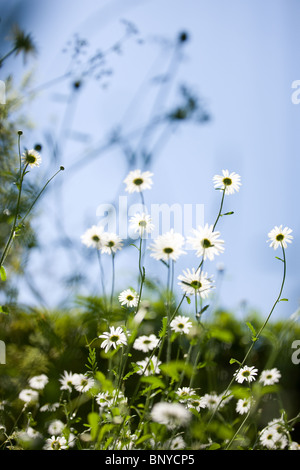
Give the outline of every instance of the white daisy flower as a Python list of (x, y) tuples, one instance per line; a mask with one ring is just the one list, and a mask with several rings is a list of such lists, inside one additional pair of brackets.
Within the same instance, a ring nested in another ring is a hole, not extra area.
[(183, 333), (188, 334), (193, 325), (189, 318), (184, 316), (179, 315), (175, 317), (170, 324), (171, 329), (175, 332), (178, 333)]
[(93, 225), (93, 226), (86, 230), (84, 234), (81, 237), (81, 239), (82, 243), (88, 247), (97, 248), (97, 249), (101, 249), (103, 241), (104, 228), (101, 226), (97, 225)]
[(62, 436), (58, 437), (53, 435), (52, 437), (47, 439), (43, 448), (45, 450), (63, 450), (68, 448), (67, 442), (66, 438)]
[(254, 366), (249, 367), (246, 365), (244, 366), (234, 374), (235, 378), (238, 383), (243, 383), (244, 379), (245, 380), (248, 382), (254, 381), (258, 371)]
[(264, 385), (273, 385), (278, 382), (281, 377), (281, 375), (280, 371), (276, 368), (271, 368), (273, 369), (262, 371), (261, 375), (259, 379), (260, 382), (263, 382)]
[(280, 441), (282, 437), (282, 435), (278, 433), (274, 427), (267, 427), (261, 431), (260, 434), (259, 439), (261, 443), (263, 446), (268, 448), (269, 449), (276, 449), (278, 444)]
[(221, 403), (222, 399), (223, 398), (216, 393), (214, 392), (211, 393), (206, 393), (202, 398), (202, 407), (208, 408), (209, 410), (213, 410)]
[(189, 399), (187, 403), (187, 407), (190, 409), (194, 409), (198, 411), (199, 413), (201, 410), (201, 408), (206, 408), (207, 406), (206, 402), (203, 397), (197, 397), (196, 395), (196, 397)]
[(38, 376), (35, 376), (29, 379), (29, 383), (30, 387), (34, 389), (39, 390), (43, 389), (45, 387), (49, 380), (47, 376), (44, 374), (42, 374)]
[[(30, 441), (33, 441), (37, 439), (41, 439), (42, 438), (42, 434), (30, 426), (25, 430), (27, 431), (21, 431), (17, 432), (16, 436), (19, 441), (23, 442), (27, 443), (26, 442), (30, 443)], [(35, 444), (33, 443), (32, 443), (33, 445)]]
[(112, 404), (112, 400), (108, 392), (101, 392), (96, 395), (96, 401), (102, 409), (103, 408), (108, 407)]
[(178, 284), (186, 294), (191, 295), (199, 294), (201, 298), (206, 298), (214, 287), (210, 278), (208, 278), (208, 274), (198, 270), (197, 271), (193, 268), (190, 272), (189, 268), (185, 271), (183, 271), (183, 275), (178, 276), (179, 283)]
[(150, 216), (144, 213), (136, 213), (135, 215), (131, 217), (130, 222), (130, 227), (142, 237), (144, 235), (148, 233), (151, 233), (154, 229), (154, 224), (152, 224), (151, 220), (152, 220)]
[(26, 403), (30, 403), (37, 402), (39, 397), (38, 391), (29, 389), (23, 389), (19, 394), (19, 399)]
[(180, 450), (185, 449), (186, 445), (186, 444), (183, 438), (179, 435), (174, 438), (169, 442), (168, 449), (173, 450)]
[(76, 375), (70, 372), (64, 371), (63, 375), (60, 376), (62, 377), (58, 380), (61, 384), (60, 389), (63, 390), (67, 390), (70, 392), (71, 392), (74, 385), (74, 379)]
[(40, 407), (39, 411), (42, 412), (51, 412), (55, 411), (60, 407), (60, 403), (59, 402), (56, 402), (52, 403), (47, 403)]
[(74, 374), (73, 379), (73, 384), (75, 389), (79, 392), (84, 393), (91, 389), (95, 384), (94, 380), (90, 377), (89, 377), (84, 374)]
[(159, 367), (162, 363), (154, 354), (149, 361), (149, 357), (141, 361), (137, 361), (136, 364), (138, 365), (139, 369), (136, 374), (147, 376), (154, 374), (160, 374), (160, 369)]
[(176, 233), (172, 228), (170, 231), (164, 234), (157, 237), (157, 238), (149, 248), (153, 252), (149, 255), (157, 260), (162, 260), (166, 262), (170, 260), (176, 261), (179, 257), (181, 255), (186, 253), (182, 248), (185, 242), (184, 238), (180, 233)]
[(249, 412), (251, 405), (251, 399), (249, 398), (243, 398), (245, 399), (240, 399), (237, 401), (236, 408), (236, 412), (242, 415), (243, 414), (245, 414)]
[(126, 345), (127, 343), (127, 339), (125, 334), (122, 328), (120, 327), (114, 328), (116, 327), (112, 326), (109, 332), (104, 332), (101, 336), (100, 334), (99, 338), (104, 338), (104, 340), (101, 345), (101, 348), (105, 349), (106, 354), (111, 347), (115, 349), (120, 345)]
[(56, 436), (62, 433), (62, 432), (65, 427), (65, 425), (61, 420), (57, 419), (51, 422), (48, 427), (48, 432), (50, 435), (54, 435)]
[(241, 185), (240, 178), (242, 178), (238, 174), (234, 172), (230, 173), (229, 172), (228, 170), (222, 170), (222, 175), (215, 175), (213, 178), (214, 187), (217, 188), (224, 190), (226, 195), (232, 194), (236, 191), (237, 193), (239, 190)]
[(125, 190), (130, 193), (139, 192), (141, 192), (147, 189), (151, 189), (152, 183), (153, 185), (152, 179), (153, 173), (152, 173), (148, 171), (143, 172), (139, 169), (135, 169), (137, 170), (130, 171), (130, 172), (124, 180), (125, 185), (126, 183), (126, 188)]
[(178, 403), (158, 402), (153, 407), (151, 411), (151, 419), (156, 422), (166, 425), (168, 428), (173, 429), (177, 427), (183, 426), (187, 426), (191, 419), (191, 414), (182, 404)]
[(150, 336), (143, 335), (139, 336), (134, 342), (133, 347), (134, 349), (142, 351), (146, 353), (152, 350), (156, 347), (159, 342), (159, 339), (153, 334), (148, 335)]
[(195, 390), (190, 387), (179, 387), (175, 392), (178, 398), (184, 400), (186, 400), (190, 398), (191, 396), (196, 394)]
[(121, 305), (125, 305), (128, 307), (136, 307), (138, 304), (139, 300), (139, 296), (137, 293), (137, 292), (132, 289), (126, 289), (119, 294), (119, 303), (120, 301)]
[(274, 419), (268, 423), (268, 428), (274, 428), (280, 435), (284, 435), (286, 431), (286, 426), (284, 421), (283, 418), (276, 418)]
[(282, 228), (282, 225), (278, 226), (280, 227), (276, 226), (268, 233), (269, 240), (268, 238), (267, 243), (270, 243), (269, 247), (273, 247), (275, 251), (278, 247), (282, 245), (286, 250), (287, 247), (287, 243), (291, 243), (293, 239), (293, 235), (289, 235), (292, 233), (292, 229), (288, 228), (289, 227)]
[(187, 237), (187, 242), (196, 252), (197, 257), (203, 256), (204, 261), (207, 258), (212, 261), (216, 255), (218, 255), (224, 251), (224, 240), (219, 239), (220, 233), (219, 231), (213, 231), (213, 225), (204, 224), (206, 225), (204, 227), (200, 226), (196, 229), (192, 229), (193, 236)]
[(294, 441), (292, 441), (289, 445), (288, 449), (291, 450), (300, 450), (300, 444), (298, 442)]
[(117, 251), (122, 249), (123, 243), (122, 239), (116, 234), (112, 232), (104, 232), (102, 240), (101, 251), (102, 253), (113, 254), (111, 253), (116, 253)]
[(26, 150), (22, 155), (21, 159), (24, 165), (28, 165), (32, 168), (35, 167), (39, 167), (39, 166), (41, 162), (41, 157), (39, 153), (36, 150), (32, 149), (30, 150)]

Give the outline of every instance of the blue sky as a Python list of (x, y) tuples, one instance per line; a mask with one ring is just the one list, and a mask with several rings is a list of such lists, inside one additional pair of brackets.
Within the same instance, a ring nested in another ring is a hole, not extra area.
[[(294, 241), (287, 251), (288, 272), (284, 294), (289, 300), (278, 305), (274, 316), (288, 317), (299, 307), (299, 236), (298, 195), (300, 106), (292, 103), (292, 81), (299, 79), (300, 6), (298, 1), (273, 0), (259, 1), (222, 0), (94, 1), (23, 0), (9, 2), (0, 1), (5, 19), (10, 14), (25, 29), (31, 32), (38, 45), (39, 55), (25, 66), (20, 59), (7, 61), (2, 73), (11, 71), (12, 66), (19, 78), (25, 70), (34, 69), (34, 88), (64, 74), (68, 69), (69, 55), (61, 50), (75, 32), (88, 40), (88, 51), (107, 50), (124, 34), (123, 18), (135, 24), (140, 32), (125, 43), (122, 55), (114, 54), (107, 55), (107, 68), (114, 71), (99, 84), (99, 80), (86, 80), (74, 107), (70, 110), (73, 134), (65, 138), (61, 163), (66, 167), (59, 192), (50, 191), (39, 207), (43, 214), (36, 222), (43, 249), (43, 261), (39, 250), (33, 256), (28, 269), (50, 305), (54, 305), (64, 293), (57, 274), (67, 272), (72, 265), (84, 273), (93, 273), (96, 268), (91, 259), (69, 254), (57, 245), (56, 216), (60, 218), (68, 235), (77, 241), (88, 226), (98, 222), (96, 211), (99, 205), (125, 193), (121, 183), (128, 169), (119, 149), (112, 149), (82, 164), (77, 171), (71, 171), (72, 164), (107, 139), (111, 129), (121, 124), (124, 132), (129, 133), (147, 121), (158, 88), (149, 79), (166, 72), (170, 59), (170, 49), (161, 47), (163, 37), (165, 46), (175, 39), (180, 31), (188, 31), (189, 40), (184, 47), (184, 54), (166, 103), (172, 106), (178, 102), (178, 87), (185, 83), (203, 100), (213, 119), (205, 125), (190, 124), (181, 126), (165, 143), (151, 167), (154, 182), (153, 189), (145, 194), (147, 204), (204, 204), (205, 222), (213, 223), (218, 210), (219, 194), (213, 188), (212, 177), (226, 168), (241, 174), (242, 184), (240, 192), (225, 199), (225, 210), (234, 211), (234, 215), (222, 218), (218, 227), (226, 244), (226, 251), (216, 260), (225, 264), (225, 275), (221, 286), (220, 303), (239, 312), (244, 301), (264, 314), (268, 312), (279, 291), (283, 266), (274, 256), (281, 255), (269, 248), (266, 242), (267, 234), (274, 225), (287, 225), (293, 229)], [(46, 130), (54, 139), (66, 135), (61, 132), (66, 101), (70, 91), (70, 82), (62, 79), (57, 85), (42, 89), (32, 104), (28, 104), (28, 112), (36, 126), (26, 139), (43, 143), (44, 179), (52, 165), (46, 143)], [(132, 253), (127, 250), (117, 259), (120, 275), (116, 284), (119, 291), (134, 281), (136, 265), (131, 265)], [(146, 270), (165, 281), (165, 272), (161, 265), (149, 259)], [(183, 268), (195, 266), (195, 260), (189, 252), (175, 267), (178, 275)], [(20, 284), (22, 300), (35, 301), (26, 285)], [(216, 262), (206, 268), (215, 273)], [(92, 290), (98, 284), (95, 280), (90, 285)]]

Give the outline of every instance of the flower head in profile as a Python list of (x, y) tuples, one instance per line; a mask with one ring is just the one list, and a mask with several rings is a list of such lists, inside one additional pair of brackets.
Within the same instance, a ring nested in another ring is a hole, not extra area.
[(204, 227), (200, 226), (196, 229), (192, 229), (193, 236), (187, 237), (187, 241), (190, 245), (196, 252), (197, 257), (203, 256), (204, 261), (207, 257), (210, 261), (214, 259), (215, 255), (218, 255), (224, 251), (224, 240), (219, 239), (220, 233), (219, 231), (213, 231), (213, 225), (204, 224), (206, 225)]
[(229, 172), (228, 170), (222, 170), (222, 175), (215, 175), (213, 178), (214, 187), (217, 189), (223, 189), (226, 195), (232, 194), (239, 191), (241, 184), (240, 179), (240, 175), (234, 172), (230, 173)]
[(192, 416), (190, 412), (186, 408), (186, 407), (179, 403), (159, 402), (152, 407), (151, 413), (151, 419), (156, 422), (166, 425), (170, 429), (174, 429), (181, 426), (187, 426), (190, 422)]
[(56, 436), (61, 434), (65, 427), (65, 425), (61, 420), (57, 419), (51, 421), (48, 426), (48, 432), (50, 435), (54, 435)]
[(179, 387), (175, 392), (179, 400), (183, 402), (187, 400), (192, 396), (196, 394), (196, 391), (190, 387)]
[(178, 315), (171, 321), (170, 326), (171, 328), (174, 332), (184, 334), (182, 333), (188, 334), (193, 325), (189, 318), (184, 316)]
[(82, 243), (88, 247), (92, 247), (94, 248), (101, 249), (102, 247), (103, 242), (104, 238), (103, 233), (104, 235), (104, 230), (102, 226), (93, 225), (88, 229), (85, 232), (81, 237), (81, 239)]
[(150, 178), (154, 175), (150, 172), (148, 171), (143, 172), (139, 169), (135, 169), (137, 170), (130, 171), (130, 172), (124, 180), (124, 182), (126, 185), (126, 191), (130, 193), (139, 192), (141, 192), (147, 189), (151, 189), (152, 183), (153, 185), (152, 178)]
[(134, 342), (133, 347), (134, 349), (142, 351), (146, 353), (154, 349), (157, 345), (159, 341), (159, 339), (153, 334), (148, 335), (150, 336), (144, 335), (142, 335), (137, 338)]
[(113, 325), (108, 332), (104, 332), (103, 334), (98, 337), (100, 338), (104, 338), (104, 340), (101, 345), (101, 348), (105, 349), (106, 354), (111, 347), (115, 349), (120, 345), (120, 346), (128, 344), (127, 343), (127, 339), (125, 334), (122, 328), (120, 327), (115, 328)]
[(271, 244), (269, 246), (274, 248), (274, 250), (281, 246), (286, 249), (287, 247), (287, 243), (291, 243), (293, 238), (291, 234), (293, 230), (287, 227), (286, 226), (283, 230), (282, 225), (278, 226), (275, 226), (268, 234), (269, 239), (266, 241)]
[(40, 374), (42, 375), (35, 376), (29, 379), (29, 383), (30, 387), (34, 389), (39, 390), (43, 389), (45, 387), (49, 380), (47, 376), (44, 374)]
[(101, 247), (101, 252), (104, 253), (111, 254), (115, 254), (117, 251), (122, 249), (123, 243), (122, 239), (116, 234), (112, 232), (105, 232), (102, 239), (103, 241)]
[(137, 374), (145, 376), (148, 376), (154, 374), (159, 374), (160, 372), (160, 366), (162, 362), (159, 360), (157, 356), (153, 355), (151, 359), (147, 358), (143, 360), (135, 362), (139, 368), (137, 371)]
[(264, 386), (271, 385), (273, 385), (278, 382), (281, 377), (281, 375), (280, 371), (276, 368), (271, 368), (273, 369), (261, 371), (263, 372), (261, 374), (258, 382), (262, 382)]
[(162, 260), (169, 263), (169, 260), (177, 261), (179, 256), (186, 253), (182, 248), (185, 242), (184, 237), (179, 233), (174, 232), (174, 229), (171, 229), (170, 231), (164, 234), (157, 237), (157, 238), (150, 247), (151, 252), (150, 256), (158, 260)]
[(211, 392), (213, 393), (206, 393), (202, 398), (202, 403), (205, 408), (212, 410), (216, 409), (222, 402), (222, 396), (219, 395), (215, 392)]
[(35, 167), (39, 167), (39, 166), (41, 162), (41, 158), (40, 153), (33, 149), (29, 150), (25, 150), (25, 152), (23, 153), (21, 158), (24, 165), (28, 165), (32, 168)]
[(125, 305), (128, 307), (136, 307), (138, 304), (139, 300), (139, 296), (137, 293), (137, 292), (132, 289), (126, 289), (119, 294), (119, 303), (120, 301), (121, 305)]
[(130, 227), (141, 236), (146, 235), (144, 234), (150, 233), (154, 230), (154, 226), (151, 221), (151, 217), (148, 215), (144, 213), (136, 213), (135, 215), (131, 217), (130, 222)]
[(37, 401), (39, 396), (38, 392), (36, 390), (28, 389), (23, 389), (19, 394), (19, 399), (26, 403), (33, 403)]
[(199, 294), (200, 298), (206, 298), (214, 287), (212, 281), (208, 278), (208, 274), (203, 272), (199, 270), (192, 269), (192, 270), (187, 269), (186, 271), (183, 271), (183, 275), (178, 276), (179, 283), (178, 284), (186, 294), (191, 295)]
[(255, 380), (258, 370), (253, 366), (250, 367), (246, 365), (242, 367), (234, 374), (235, 376), (235, 378), (238, 383), (242, 383), (245, 381), (250, 382)]

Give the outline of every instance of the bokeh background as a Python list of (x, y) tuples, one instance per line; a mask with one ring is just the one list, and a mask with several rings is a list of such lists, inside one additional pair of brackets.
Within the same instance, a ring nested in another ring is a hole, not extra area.
[[(242, 316), (247, 307), (267, 315), (279, 291), (283, 266), (274, 256), (279, 255), (267, 246), (267, 234), (274, 225), (287, 225), (293, 229), (294, 241), (286, 251), (288, 268), (284, 296), (290, 300), (277, 305), (274, 317), (287, 318), (299, 308), (299, 206), (298, 202), (300, 106), (292, 102), (292, 83), (300, 77), (300, 3), (296, 0), (229, 0), (225, 2), (221, 0), (87, 0), (83, 2), (76, 0), (0, 0), (0, 34), (1, 56), (10, 49), (10, 33), (15, 23), (32, 35), (38, 53), (23, 60), (21, 55), (8, 57), (0, 71), (0, 79), (6, 81), (11, 74), (17, 91), (25, 75), (31, 77), (22, 96), (22, 111), (33, 125), (21, 138), (24, 147), (42, 146), (43, 165), (27, 176), (42, 185), (61, 164), (66, 169), (50, 186), (38, 206), (32, 223), (37, 235), (37, 242), (26, 259), (25, 275), (14, 278), (20, 302), (47, 307), (67, 306), (78, 293), (97, 294), (99, 289), (97, 257), (81, 244), (80, 236), (90, 225), (98, 223), (97, 208), (104, 203), (118, 204), (118, 197), (126, 195), (122, 181), (131, 168), (143, 168), (153, 172), (153, 189), (145, 194), (146, 204), (204, 204), (204, 222), (213, 223), (219, 207), (219, 193), (213, 189), (212, 177), (227, 168), (242, 175), (241, 192), (226, 198), (224, 211), (234, 211), (234, 215), (221, 218), (218, 227), (226, 244), (226, 251), (206, 269), (217, 277), (221, 262), (224, 269), (218, 300), (225, 307)], [(137, 273), (136, 250), (129, 246), (117, 256), (116, 291), (135, 284)], [(167, 279), (164, 266), (150, 258), (146, 263), (146, 272), (163, 285)], [(176, 263), (176, 275), (187, 267), (196, 266), (191, 252)], [(110, 259), (105, 259), (109, 282)], [(128, 204), (138, 201), (133, 195)]]

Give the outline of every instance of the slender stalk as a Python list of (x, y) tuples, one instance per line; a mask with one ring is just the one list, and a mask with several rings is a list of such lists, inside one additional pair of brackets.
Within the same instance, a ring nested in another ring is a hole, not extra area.
[(104, 277), (104, 271), (101, 257), (101, 253), (99, 249), (97, 249), (97, 257), (99, 265), (100, 270), (101, 282), (102, 290), (102, 294), (104, 298), (105, 308), (107, 307), (106, 301), (107, 302), (105, 286)]
[(21, 199), (22, 187), (24, 178), (28, 165), (27, 163), (22, 171), (21, 165), (20, 144), (20, 135), (19, 133), (18, 140), (19, 155), (20, 163), (20, 173), (19, 182), (18, 193), (17, 202), (16, 206), (14, 219), (10, 234), (7, 241), (3, 252), (0, 261), (0, 266), (1, 268), (3, 264), (9, 251), (10, 246), (15, 235), (15, 231), (17, 226), (17, 222), (19, 214), (20, 203)]
[(225, 189), (223, 189), (222, 192), (223, 192), (222, 196), (221, 201), (219, 212), (217, 216), (216, 220), (213, 226), (213, 231), (214, 231), (216, 226), (218, 222), (220, 217), (221, 217), (223, 206), (225, 194)]
[(1, 58), (0, 59), (0, 66), (1, 68), (2, 64), (4, 61), (6, 59), (11, 55), (18, 50), (18, 47), (16, 46), (13, 48), (8, 52)]
[[(255, 343), (257, 342), (260, 337), (270, 318), (276, 306), (280, 301), (286, 277), (286, 259), (284, 247), (281, 242), (281, 244), (283, 255), (283, 261), (284, 267), (283, 272), (283, 276), (280, 288), (279, 293), (266, 319), (259, 330), (255, 337), (255, 341), (252, 342), (242, 361), (239, 365), (239, 369), (235, 372), (238, 373), (245, 364), (247, 359), (249, 356), (253, 348)], [(235, 379), (235, 376), (233, 376), (223, 395), (225, 397)], [(221, 399), (211, 416), (209, 422), (213, 419), (222, 401)]]
[(115, 276), (115, 259), (114, 261), (115, 255), (113, 251), (111, 251), (112, 261), (112, 284), (111, 291), (110, 306), (110, 310), (112, 310), (113, 298), (114, 294)]
[(45, 190), (48, 185), (60, 172), (64, 170), (64, 167), (60, 167), (60, 169), (49, 179), (47, 181), (38, 194), (34, 200), (30, 207), (26, 213), (22, 218), (20, 224), (24, 223), (25, 220), (29, 214), (40, 197)]

